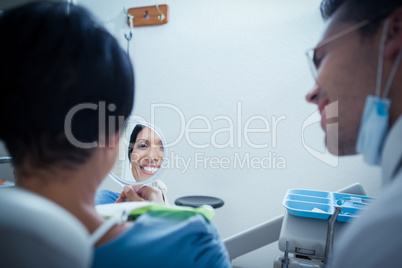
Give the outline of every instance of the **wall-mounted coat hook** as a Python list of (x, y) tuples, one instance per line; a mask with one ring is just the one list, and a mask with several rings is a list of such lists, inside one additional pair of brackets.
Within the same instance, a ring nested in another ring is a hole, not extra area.
[[(166, 24), (168, 21), (168, 6), (166, 5), (154, 5), (156, 6), (137, 7), (128, 9), (127, 13), (132, 15), (133, 17), (134, 15), (133, 23), (134, 27), (144, 26), (159, 25)], [(126, 22), (129, 26), (130, 21)]]

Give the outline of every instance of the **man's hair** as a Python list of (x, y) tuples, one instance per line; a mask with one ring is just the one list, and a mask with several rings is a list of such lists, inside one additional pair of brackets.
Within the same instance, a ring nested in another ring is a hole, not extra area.
[(399, 7), (402, 7), (402, 0), (322, 0), (320, 8), (322, 16), (325, 20), (329, 18), (342, 6), (343, 10), (340, 19), (343, 22), (360, 22), (368, 19), (371, 23), (367, 26), (363, 27), (359, 30), (362, 34), (369, 35), (374, 34), (378, 30), (381, 20), (387, 16), (394, 10)]
[(91, 155), (94, 149), (79, 148), (70, 142), (65, 130), (66, 115), (77, 105), (90, 103), (98, 109), (81, 109), (72, 117), (71, 132), (76, 140), (83, 142), (96, 142), (102, 137), (116, 134), (121, 126), (115, 126), (107, 120), (103, 121), (99, 115), (99, 103), (105, 104), (105, 119), (121, 116), (125, 119), (131, 114), (134, 98), (134, 78), (131, 60), (121, 48), (114, 37), (101, 26), (85, 8), (64, 2), (37, 2), (6, 11), (0, 18), (0, 86), (1, 93), (0, 104), (0, 137), (5, 143), (15, 166), (21, 165), (28, 158), (31, 165), (42, 169), (56, 164), (70, 168), (73, 163), (84, 163)]

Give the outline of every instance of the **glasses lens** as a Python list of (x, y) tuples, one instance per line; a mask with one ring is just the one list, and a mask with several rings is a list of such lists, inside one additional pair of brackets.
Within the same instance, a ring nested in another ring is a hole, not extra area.
[(307, 57), (310, 70), (315, 81), (316, 79), (317, 81), (318, 73), (318, 72), (314, 62), (314, 56), (315, 50), (313, 49), (311, 49), (307, 51), (306, 54)]

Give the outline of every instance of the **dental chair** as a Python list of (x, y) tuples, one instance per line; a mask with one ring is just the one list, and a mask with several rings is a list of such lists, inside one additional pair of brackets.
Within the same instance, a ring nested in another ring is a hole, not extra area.
[(36, 194), (17, 188), (0, 189), (0, 267), (41, 267), (82, 268), (91, 266), (93, 252), (93, 248), (89, 238), (89, 234), (85, 227), (71, 214), (63, 208), (52, 202)]

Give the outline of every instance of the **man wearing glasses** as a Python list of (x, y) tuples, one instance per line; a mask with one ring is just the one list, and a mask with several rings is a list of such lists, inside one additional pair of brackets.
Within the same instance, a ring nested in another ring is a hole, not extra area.
[[(402, 0), (324, 0), (321, 4), (321, 13), (328, 23), (321, 42), (307, 53), (316, 84), (312, 91), (306, 96), (307, 101), (318, 105), (321, 115), (321, 124), (327, 135), (326, 145), (330, 152), (337, 155), (349, 155), (360, 153), (368, 164), (382, 166), (384, 189), (375, 202), (350, 225), (335, 243), (332, 268), (345, 267), (363, 268), (376, 267), (402, 267), (402, 262), (398, 260), (402, 250), (402, 68), (400, 63), (402, 56)], [(336, 119), (338, 123), (337, 135), (329, 128), (325, 127)]]

